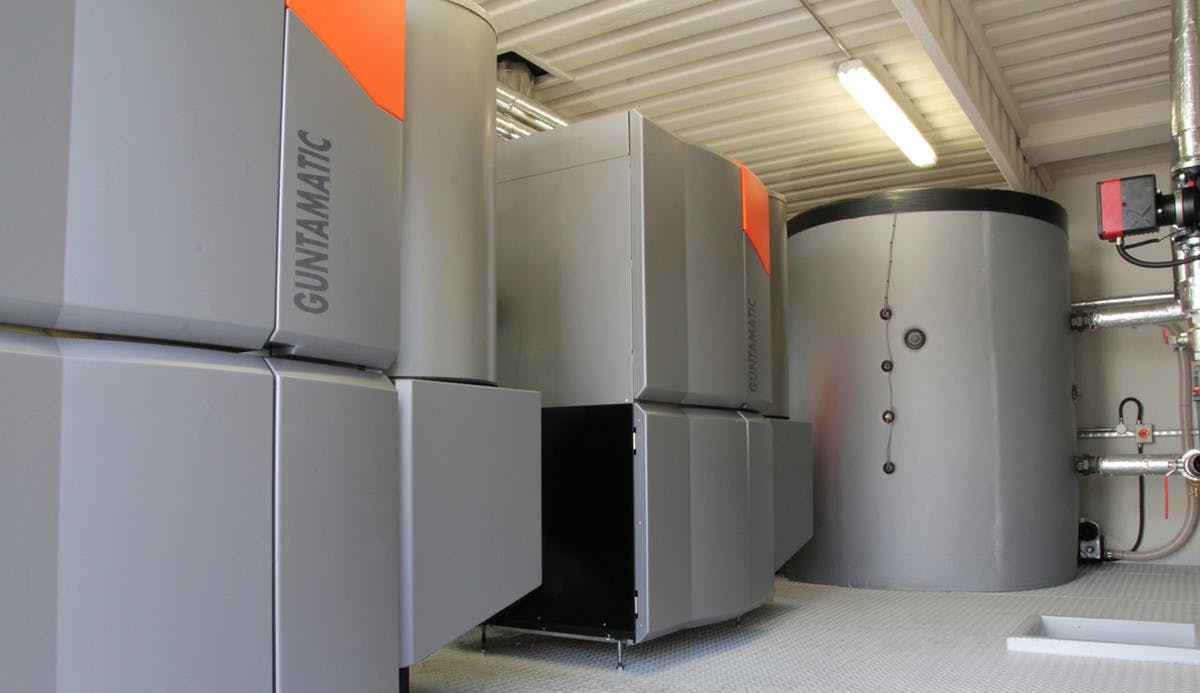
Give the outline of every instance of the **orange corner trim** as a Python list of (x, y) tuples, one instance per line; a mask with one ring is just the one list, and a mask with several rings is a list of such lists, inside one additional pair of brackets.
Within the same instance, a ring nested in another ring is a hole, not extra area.
[(742, 195), (742, 220), (743, 230), (754, 248), (767, 274), (771, 275), (770, 250), (770, 223), (768, 191), (760, 179), (744, 165), (735, 161), (741, 169)]
[(404, 119), (405, 29), (405, 0), (286, 0), (286, 4), (329, 49), (379, 107), (399, 119)]

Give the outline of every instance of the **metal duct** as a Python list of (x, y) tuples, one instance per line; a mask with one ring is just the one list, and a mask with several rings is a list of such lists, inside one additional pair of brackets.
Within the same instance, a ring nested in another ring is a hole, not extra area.
[(531, 68), (528, 63), (518, 60), (499, 60), (497, 67), (497, 81), (527, 98), (532, 96), (534, 81), (534, 76)]

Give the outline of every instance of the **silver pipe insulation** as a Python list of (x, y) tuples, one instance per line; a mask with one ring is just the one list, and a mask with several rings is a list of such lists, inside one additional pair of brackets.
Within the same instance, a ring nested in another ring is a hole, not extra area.
[(1132, 455), (1080, 455), (1075, 458), (1076, 470), (1083, 474), (1096, 474), (1104, 476), (1143, 476), (1181, 474), (1191, 482), (1200, 482), (1200, 450), (1192, 449), (1180, 456), (1176, 455), (1148, 455), (1144, 454)]
[(1190, 482), (1200, 482), (1200, 450), (1190, 450), (1180, 456), (1176, 454), (1083, 454), (1075, 459), (1075, 470), (1083, 474), (1097, 474), (1101, 476), (1169, 476), (1173, 474), (1180, 474)]
[[(1186, 350), (1177, 345), (1176, 349), (1178, 370), (1177, 377), (1179, 418), (1181, 431), (1181, 451), (1185, 454), (1192, 446), (1196, 431), (1194, 423), (1193, 374), (1193, 360)], [(1170, 325), (1166, 328), (1177, 342), (1180, 335), (1180, 328), (1174, 325)]]
[(1088, 472), (1105, 476), (1140, 476), (1167, 475), (1180, 472), (1182, 468), (1182, 463), (1177, 455), (1114, 455), (1108, 456), (1085, 457), (1088, 465)]
[(525, 111), (558, 127), (564, 127), (569, 124), (568, 120), (544, 106), (522, 95), (502, 84), (497, 83), (497, 96), (503, 99)]
[[(1132, 430), (1127, 430), (1123, 433), (1112, 427), (1094, 427), (1077, 429), (1077, 439), (1083, 440), (1104, 439), (1117, 439), (1134, 438), (1137, 434)], [(1153, 432), (1155, 438), (1173, 438), (1182, 436), (1181, 429), (1156, 429)], [(1193, 432), (1193, 440), (1195, 437), (1195, 432)]]
[(1175, 159), (1174, 170), (1200, 166), (1200, 79), (1200, 11), (1197, 0), (1172, 0), (1172, 40), (1170, 54), (1171, 90), (1171, 125)]
[[(1191, 185), (1200, 166), (1200, 7), (1197, 0), (1172, 0), (1172, 39), (1170, 57), (1171, 116), (1174, 163), (1172, 169), (1176, 190)], [(1174, 267), (1175, 294), (1189, 321), (1189, 328), (1186, 334), (1193, 362), (1200, 362), (1200, 239), (1193, 229), (1173, 241), (1173, 257), (1177, 260), (1192, 260)]]
[(1167, 323), (1182, 320), (1186, 316), (1181, 305), (1172, 298), (1170, 301), (1148, 304), (1100, 308), (1076, 312), (1071, 315), (1071, 328), (1077, 330), (1091, 330), (1103, 328), (1120, 327)]
[(1107, 308), (1127, 307), (1146, 304), (1161, 303), (1175, 300), (1175, 295), (1171, 293), (1157, 293), (1153, 294), (1134, 295), (1080, 300), (1072, 303), (1071, 308), (1073, 312), (1081, 312)]
[(1191, 261), (1175, 266), (1173, 270), (1175, 281), (1175, 290), (1178, 302), (1188, 322), (1188, 329), (1183, 333), (1190, 349), (1192, 361), (1200, 361), (1200, 239), (1193, 234), (1173, 241), (1173, 258), (1181, 261), (1190, 257)]
[(505, 139), (511, 140), (532, 135), (535, 131), (497, 112), (496, 121), (496, 129), (499, 136)]
[(502, 111), (531, 125), (535, 125), (540, 129), (545, 130), (563, 127), (569, 124), (569, 121), (551, 110), (501, 83), (497, 82), (496, 91), (497, 106)]
[(521, 124), (532, 132), (545, 131), (555, 129), (554, 125), (548, 122), (522, 110), (517, 106), (504, 100), (498, 96), (496, 100), (496, 104), (498, 116), (506, 117), (511, 121)]

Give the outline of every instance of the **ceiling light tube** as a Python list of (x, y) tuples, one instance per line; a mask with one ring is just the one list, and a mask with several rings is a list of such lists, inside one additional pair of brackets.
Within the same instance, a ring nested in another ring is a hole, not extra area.
[(862, 60), (855, 59), (841, 63), (838, 68), (838, 78), (842, 85), (915, 166), (928, 167), (936, 163), (936, 154), (911, 121), (879, 81), (870, 71)]

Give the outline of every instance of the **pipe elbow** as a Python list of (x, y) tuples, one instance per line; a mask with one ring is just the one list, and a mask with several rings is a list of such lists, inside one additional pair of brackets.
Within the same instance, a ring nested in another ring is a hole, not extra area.
[(1191, 449), (1182, 456), (1180, 460), (1180, 470), (1185, 478), (1194, 484), (1200, 481), (1200, 450), (1195, 449)]

